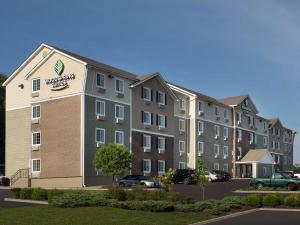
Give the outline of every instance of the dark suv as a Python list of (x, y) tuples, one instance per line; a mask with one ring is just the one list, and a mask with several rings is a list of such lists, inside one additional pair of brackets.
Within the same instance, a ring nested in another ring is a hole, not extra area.
[(224, 171), (218, 170), (213, 170), (212, 172), (216, 174), (220, 177), (219, 181), (228, 181), (232, 178), (231, 177), (230, 173)]
[(186, 169), (177, 169), (175, 172), (174, 177), (173, 175), (172, 182), (174, 183), (178, 183), (191, 184), (196, 183), (194, 179), (195, 175), (195, 171), (194, 170)]

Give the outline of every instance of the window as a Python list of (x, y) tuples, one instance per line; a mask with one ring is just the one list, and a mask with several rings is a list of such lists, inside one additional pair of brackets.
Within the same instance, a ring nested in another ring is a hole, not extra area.
[(146, 125), (151, 125), (152, 123), (152, 114), (150, 112), (146, 112), (142, 111), (142, 122)]
[(264, 166), (263, 169), (263, 176), (266, 177), (267, 175), (267, 167)]
[(219, 170), (219, 163), (214, 163), (214, 170)]
[(272, 141), (272, 149), (275, 149), (275, 141)]
[(124, 81), (122, 80), (116, 79), (116, 84), (115, 89), (117, 93), (124, 93)]
[(278, 142), (277, 147), (278, 151), (280, 148), (280, 142)]
[(32, 146), (36, 146), (41, 144), (41, 133), (39, 132), (35, 132), (33, 133), (32, 134)]
[(32, 172), (40, 172), (41, 170), (41, 160), (39, 159), (32, 159)]
[(237, 112), (236, 115), (236, 119), (238, 124), (241, 124), (242, 122), (242, 116), (241, 112)]
[(163, 160), (159, 160), (157, 161), (158, 169), (158, 175), (160, 175), (164, 173), (165, 173), (165, 161)]
[(122, 131), (115, 131), (115, 144), (118, 144), (123, 145), (124, 143), (124, 132)]
[(215, 106), (215, 115), (218, 116), (219, 116), (219, 107), (217, 106)]
[(41, 106), (39, 105), (33, 105), (32, 108), (32, 119), (39, 119), (40, 117), (41, 110)]
[(105, 88), (105, 75), (100, 73), (97, 73), (96, 76), (96, 87)]
[(96, 143), (106, 144), (105, 143), (105, 129), (101, 128), (96, 128), (95, 133), (95, 137)]
[(249, 133), (249, 142), (250, 144), (254, 144), (254, 134), (253, 133)]
[(179, 119), (179, 131), (184, 132), (185, 130), (185, 120), (181, 119)]
[(214, 146), (214, 154), (215, 158), (218, 157), (220, 152), (219, 151), (219, 146), (220, 145), (216, 144)]
[(281, 130), (279, 129), (278, 128), (277, 135), (280, 136)]
[(229, 128), (228, 127), (224, 127), (224, 140), (227, 140), (229, 137)]
[(166, 94), (163, 92), (158, 91), (157, 94), (157, 102), (162, 105), (165, 105), (166, 103)]
[(33, 79), (32, 82), (32, 92), (39, 92), (40, 90), (40, 79)]
[(185, 141), (179, 141), (179, 152), (185, 152)]
[(149, 159), (144, 159), (143, 162), (143, 172), (146, 173), (151, 173), (151, 160)]
[(144, 149), (151, 149), (151, 136), (149, 135), (143, 135), (143, 145)]
[(227, 119), (228, 119), (228, 110), (226, 109), (224, 109), (224, 118)]
[(144, 100), (151, 101), (151, 89), (146, 87), (142, 87), (142, 96)]
[(254, 120), (253, 116), (249, 116), (248, 118), (248, 122), (249, 126), (254, 126)]
[(242, 157), (242, 149), (243, 148), (239, 147), (237, 149), (237, 158), (239, 161)]
[(241, 141), (242, 139), (242, 130), (238, 129), (237, 130), (237, 137), (238, 141)]
[(160, 151), (165, 151), (165, 138), (163, 137), (158, 137), (157, 141), (159, 142), (157, 142), (158, 148)]
[(200, 134), (204, 133), (204, 123), (202, 121), (198, 121), (198, 133), (202, 133)]
[(199, 112), (203, 112), (203, 102), (199, 101), (198, 104), (198, 110)]
[(115, 108), (115, 118), (117, 118), (121, 120), (124, 120), (124, 106), (122, 105), (117, 105), (116, 103)]
[(223, 167), (223, 171), (228, 172), (229, 172), (229, 168), (228, 164), (224, 164)]
[(215, 139), (216, 137), (217, 139), (220, 135), (220, 126), (215, 125), (214, 128)]
[(223, 154), (224, 158), (227, 158), (228, 156), (228, 146), (224, 146), (223, 149)]
[(198, 156), (199, 156), (203, 155), (204, 151), (204, 144), (205, 143), (198, 141)]
[(179, 107), (181, 110), (185, 110), (185, 100), (184, 99), (180, 99), (179, 102)]
[(105, 116), (105, 102), (103, 101), (96, 100), (96, 107), (95, 111), (96, 109), (96, 114), (101, 116)]
[(263, 127), (265, 131), (266, 129), (266, 122), (263, 122)]
[(272, 130), (272, 135), (275, 136), (276, 130), (275, 132), (275, 127), (273, 127)]
[(183, 162), (179, 162), (179, 169), (185, 169), (185, 163)]
[(157, 117), (157, 125), (160, 127), (165, 128), (166, 126), (166, 116), (164, 115), (158, 114)]

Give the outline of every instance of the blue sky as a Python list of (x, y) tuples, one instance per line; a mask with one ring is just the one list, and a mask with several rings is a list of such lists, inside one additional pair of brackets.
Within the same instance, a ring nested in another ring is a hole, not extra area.
[[(280, 117), (283, 124), (288, 127), (300, 131), (300, 122), (299, 118), (300, 106), (299, 102), (300, 98), (300, 2), (295, 0), (284, 1), (254, 0), (134, 0), (126, 1), (122, 0), (50, 1), (37, 0), (15, 1), (0, 1), (0, 71), (10, 74), (22, 63), (31, 52), (43, 42), (61, 47), (137, 74), (141, 74), (158, 71), (168, 80), (217, 98), (243, 94), (250, 94), (262, 116), (269, 118)], [(295, 139), (295, 162), (300, 163), (300, 137)]]

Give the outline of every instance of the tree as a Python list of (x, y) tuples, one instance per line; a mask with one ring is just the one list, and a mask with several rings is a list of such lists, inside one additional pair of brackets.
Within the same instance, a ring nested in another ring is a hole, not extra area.
[(175, 173), (175, 170), (171, 168), (169, 168), (169, 170), (165, 173), (157, 177), (157, 178), (159, 181), (161, 185), (162, 189), (163, 189), (167, 192), (170, 191), (172, 183), (172, 179)]
[(113, 182), (114, 184), (115, 180), (115, 176), (124, 174), (125, 173), (130, 170), (132, 159), (132, 155), (127, 147), (126, 147), (122, 145), (112, 144), (107, 144), (109, 145), (104, 145), (99, 148), (97, 148), (94, 159), (94, 164), (96, 168), (101, 170), (103, 174), (108, 176), (112, 176)]
[[(7, 78), (6, 76), (0, 73), (0, 164), (5, 164), (5, 89), (2, 85)], [(4, 170), (5, 169), (1, 167), (0, 170)], [(4, 171), (0, 171), (0, 173), (4, 173)]]
[(204, 201), (205, 197), (205, 188), (208, 184), (208, 171), (206, 166), (202, 160), (197, 160), (196, 165), (195, 178), (195, 182), (196, 180), (197, 184), (201, 186), (202, 190), (202, 198)]

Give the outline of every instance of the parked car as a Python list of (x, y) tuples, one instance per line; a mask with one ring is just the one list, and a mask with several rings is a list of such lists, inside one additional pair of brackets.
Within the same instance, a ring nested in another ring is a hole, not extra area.
[(288, 187), (286, 188), (290, 191), (297, 189), (300, 185), (300, 180), (297, 178), (292, 178), (288, 177), (285, 173), (273, 173), (271, 178), (257, 178), (253, 179), (250, 181), (250, 185), (255, 187), (258, 189), (263, 189), (261, 188), (265, 186), (270, 187)]
[(172, 182), (174, 183), (178, 183), (191, 184), (195, 183), (195, 178), (194, 180), (195, 175), (195, 171), (194, 170), (186, 169), (177, 169), (175, 172), (174, 177), (173, 175)]
[(9, 186), (10, 184), (10, 179), (4, 176), (0, 176), (0, 186)]
[(232, 178), (231, 177), (230, 173), (224, 171), (218, 170), (213, 170), (212, 172), (220, 176), (220, 181), (228, 181)]
[(291, 178), (299, 178), (296, 176), (295, 175), (293, 171), (283, 171), (279, 173), (282, 173)]
[(223, 178), (222, 177), (221, 175), (214, 172), (208, 172), (206, 176), (207, 177), (209, 182), (219, 181)]
[(142, 185), (146, 187), (158, 187), (160, 186), (158, 181), (153, 180), (151, 177), (148, 177), (140, 175), (128, 175), (119, 180), (119, 186), (128, 187), (138, 185)]

